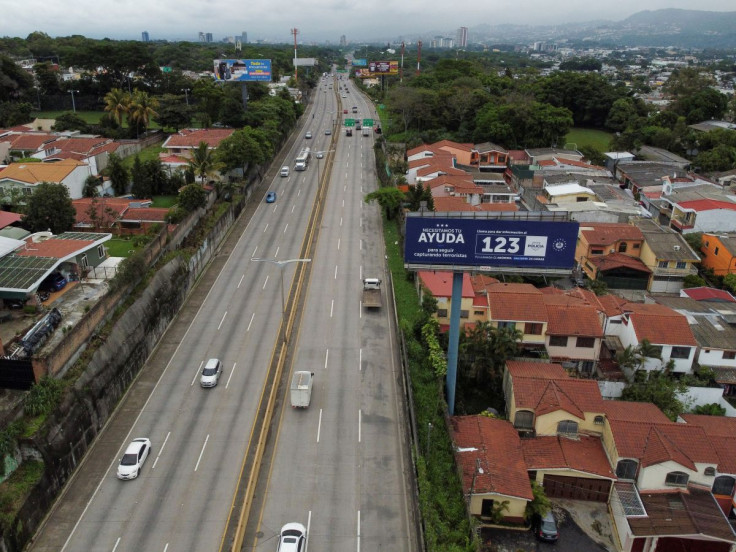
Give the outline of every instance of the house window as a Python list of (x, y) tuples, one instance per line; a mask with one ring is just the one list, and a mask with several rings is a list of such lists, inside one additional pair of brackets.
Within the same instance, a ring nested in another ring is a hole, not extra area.
[(543, 325), (540, 323), (526, 323), (524, 329), (524, 334), (535, 335), (541, 335), (542, 333)]
[(727, 476), (723, 475), (715, 478), (712, 489), (712, 493), (715, 495), (719, 495), (732, 496), (733, 494), (736, 480), (731, 476)]
[(89, 265), (87, 256), (85, 253), (80, 259), (80, 264), (82, 268), (82, 269), (86, 269)]
[(591, 337), (576, 337), (576, 347), (581, 348), (593, 348), (595, 344), (595, 338)]
[(641, 245), (640, 243), (637, 243), (633, 244), (633, 249), (637, 250), (640, 249), (640, 245)]
[(715, 468), (713, 467), (706, 467), (704, 470), (704, 475), (709, 476), (715, 476)]
[(97, 253), (99, 258), (102, 259), (106, 258), (106, 256), (105, 249), (103, 245), (99, 245), (97, 248)]
[(504, 321), (500, 321), (496, 324), (499, 329), (503, 329), (507, 328), (513, 330), (515, 330), (516, 326), (515, 322)]
[(670, 357), (678, 359), (685, 359), (689, 358), (691, 348), (687, 347), (672, 347), (672, 351)]
[(550, 346), (561, 347), (566, 347), (568, 343), (568, 337), (566, 336), (550, 336), (550, 343), (549, 341)]
[(627, 250), (627, 243), (623, 242), (624, 243), (619, 244), (618, 251), (620, 253), (625, 253)]
[(558, 422), (557, 431), (558, 434), (569, 436), (577, 436), (578, 430), (578, 423), (574, 421), (570, 420), (563, 420)]
[(736, 351), (723, 351), (722, 354), (722, 359), (726, 360), (732, 360), (736, 359)]
[(688, 474), (683, 472), (675, 471), (667, 474), (665, 481), (665, 485), (672, 486), (687, 486), (689, 478)]
[(603, 253), (603, 249), (591, 249), (591, 255), (602, 255)]
[(636, 460), (628, 459), (623, 459), (618, 462), (616, 470), (616, 476), (620, 479), (633, 480), (636, 478), (636, 474), (638, 466), (638, 462)]
[(461, 308), (460, 314), (460, 318), (469, 318), (469, 311), (467, 310), (462, 310)]
[(480, 316), (484, 315), (484, 311), (482, 310), (474, 310), (474, 315), (476, 316)]
[(28, 187), (24, 187), (23, 190), (24, 195), (32, 195), (33, 191), (32, 192), (32, 188)]
[(719, 247), (715, 247), (714, 252), (715, 255), (718, 255), (719, 251)]
[(481, 517), (485, 517), (488, 518), (492, 517), (493, 513), (494, 501), (493, 499), (483, 499), (481, 507)]
[(594, 417), (594, 424), (599, 425), (603, 425), (604, 423), (604, 416), (600, 415)]
[(530, 411), (523, 411), (521, 410), (516, 412), (514, 419), (514, 427), (518, 429), (533, 429), (533, 420), (534, 414)]
[(658, 267), (661, 268), (667, 268), (669, 264), (669, 262), (667, 261), (659, 261), (658, 263)]
[(677, 262), (676, 267), (678, 269), (686, 269), (687, 267), (687, 263), (685, 262), (679, 261), (681, 262)]
[(576, 202), (586, 202), (588, 198), (586, 197), (577, 197), (576, 200)]
[(441, 318), (446, 318), (448, 313), (447, 309), (438, 309), (437, 312), (437, 316)]

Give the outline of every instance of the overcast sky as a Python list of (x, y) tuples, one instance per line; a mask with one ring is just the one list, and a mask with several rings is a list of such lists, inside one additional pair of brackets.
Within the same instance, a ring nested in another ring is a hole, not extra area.
[(299, 41), (337, 42), (343, 33), (349, 42), (378, 40), (383, 41), (437, 32), (452, 37), (460, 26), (516, 24), (543, 25), (606, 19), (618, 22), (643, 9), (653, 10), (665, 8), (697, 9), (711, 11), (736, 11), (734, 0), (703, 0), (694, 3), (690, 0), (621, 0), (610, 2), (583, 0), (514, 0), (455, 2), (444, 0), (405, 0), (388, 2), (384, 0), (176, 0), (76, 0), (72, 2), (41, 0), (0, 0), (0, 36), (25, 37), (33, 31), (42, 31), (53, 37), (80, 34), (91, 38), (140, 39), (142, 31), (148, 31), (151, 39), (188, 40), (197, 41), (199, 31), (212, 33), (214, 41), (246, 31), (249, 41), (291, 42), (290, 28), (299, 28)]

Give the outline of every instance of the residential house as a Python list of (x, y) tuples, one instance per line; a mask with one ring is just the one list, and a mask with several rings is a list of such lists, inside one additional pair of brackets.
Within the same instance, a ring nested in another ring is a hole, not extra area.
[(702, 255), (701, 263), (704, 268), (711, 269), (716, 276), (724, 276), (728, 274), (736, 273), (736, 234), (730, 233), (721, 233), (707, 232), (702, 234), (702, 245), (700, 251)]
[(473, 145), (468, 143), (459, 143), (448, 140), (442, 140), (429, 145), (424, 144), (415, 148), (413, 148), (407, 151), (407, 161), (410, 162), (417, 159), (421, 159), (438, 156), (449, 156), (455, 160), (457, 164), (468, 166), (472, 165), (473, 155)]
[[(470, 165), (478, 168), (480, 171), (489, 172), (503, 173), (508, 165), (509, 157), (509, 152), (504, 148), (490, 142), (483, 143), (474, 145), (471, 152)], [(458, 162), (461, 164), (466, 164), (461, 161), (458, 156)]]
[(562, 159), (570, 161), (575, 161), (582, 162), (584, 155), (576, 150), (571, 150), (556, 148), (530, 148), (525, 150), (526, 155), (528, 156), (530, 165), (535, 165), (541, 162), (556, 159)]
[(434, 212), (441, 212), (445, 213), (456, 212), (514, 212), (519, 210), (518, 206), (513, 203), (485, 203), (475, 204), (471, 203), (467, 197), (459, 196), (433, 197), (434, 207)]
[(724, 290), (710, 287), (701, 286), (701, 287), (688, 288), (680, 291), (680, 297), (687, 297), (699, 301), (719, 302), (728, 303), (736, 303), (736, 298), (728, 292)]
[(516, 283), (497, 283), (486, 288), (487, 296), (490, 312), (490, 321), (493, 326), (499, 328), (508, 328), (519, 330), (522, 335), (521, 344), (523, 348), (543, 350), (544, 346), (548, 317), (543, 300), (543, 295), (541, 291), (530, 284)]
[(542, 203), (559, 205), (566, 204), (592, 201), (596, 201), (597, 198), (592, 190), (576, 183), (571, 183), (567, 184), (561, 184), (550, 186), (546, 186), (539, 195), (539, 199)]
[(19, 159), (29, 157), (45, 150), (47, 145), (55, 141), (59, 136), (48, 132), (22, 132), (10, 130), (5, 131), (0, 131), (0, 144), (2, 144), (2, 151), (7, 153), (0, 158), (0, 161), (7, 159), (8, 163), (14, 159)]
[(235, 131), (235, 129), (184, 129), (175, 134), (169, 136), (162, 146), (165, 151), (161, 157), (175, 156), (187, 159), (191, 158), (193, 151), (203, 142), (207, 144), (209, 149), (213, 150), (217, 148), (222, 140), (230, 137)]
[[(436, 317), (440, 325), (440, 330), (445, 331), (449, 328), (452, 297), (452, 290), (453, 272), (418, 271), (416, 282), (420, 299), (420, 303), (427, 290), (437, 301), (437, 312)], [(469, 274), (463, 273), (463, 279), (460, 318), (461, 325), (464, 326), (468, 323), (485, 320), (486, 309), (480, 314), (475, 314), (474, 303), (476, 295), (475, 295)]]
[(88, 164), (73, 159), (69, 159), (52, 163), (13, 163), (6, 167), (0, 174), (0, 196), (8, 197), (10, 188), (16, 188), (22, 190), (24, 194), (30, 195), (38, 184), (44, 182), (61, 183), (69, 190), (70, 199), (82, 198), (85, 181), (92, 173)]
[(687, 177), (688, 173), (677, 164), (669, 163), (657, 163), (646, 161), (635, 161), (633, 162), (621, 163), (617, 165), (617, 177), (625, 187), (631, 190), (637, 198), (642, 188), (654, 186), (661, 187), (666, 177), (675, 179), (683, 177)]
[(138, 200), (122, 198), (83, 198), (71, 201), (77, 213), (73, 229), (80, 231), (106, 231), (121, 235), (144, 234), (155, 225), (167, 224), (166, 220), (169, 209), (151, 207), (152, 200)]
[(642, 261), (652, 272), (652, 277), (647, 290), (653, 293), (675, 293), (684, 288), (686, 276), (697, 275), (697, 263), (700, 262), (700, 258), (680, 234), (670, 229), (659, 226), (655, 221), (648, 219), (638, 219), (632, 222), (642, 231), (644, 238), (644, 243), (641, 249), (640, 257)]
[[(470, 176), (464, 173), (460, 175), (451, 175), (445, 173), (435, 176), (431, 179), (424, 181), (423, 186), (430, 188), (433, 198), (450, 197), (463, 197), (470, 205), (479, 205), (482, 201), (484, 191), (482, 187), (476, 185)], [(417, 180), (423, 178), (418, 173)]]
[(54, 162), (65, 159), (75, 159), (89, 164), (91, 173), (97, 175), (108, 166), (109, 155), (118, 151), (120, 143), (104, 137), (61, 137), (47, 145), (45, 150), (32, 156), (47, 162)]

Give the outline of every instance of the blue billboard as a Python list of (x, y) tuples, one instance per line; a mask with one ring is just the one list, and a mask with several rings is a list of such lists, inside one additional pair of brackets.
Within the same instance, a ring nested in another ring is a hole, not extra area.
[(575, 222), (564, 222), (537, 220), (481, 219), (473, 218), (407, 217), (406, 221), (405, 264), (410, 267), (446, 265), (456, 267), (485, 267), (490, 270), (496, 267), (513, 267), (523, 269), (571, 269), (575, 263), (575, 253), (579, 224)]
[(355, 67), (364, 67), (368, 65), (367, 60), (368, 59), (362, 58), (354, 58), (352, 61), (352, 65)]
[(216, 81), (227, 82), (272, 81), (271, 60), (267, 59), (258, 59), (254, 60), (244, 59), (216, 59), (214, 62), (214, 76)]

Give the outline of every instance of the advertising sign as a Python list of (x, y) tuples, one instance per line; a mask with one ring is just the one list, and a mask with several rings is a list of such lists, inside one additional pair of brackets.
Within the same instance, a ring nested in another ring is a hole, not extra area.
[(214, 73), (216, 81), (227, 82), (271, 81), (271, 59), (257, 59), (253, 60), (241, 59), (216, 59), (214, 62)]
[(405, 261), (406, 265), (449, 265), (468, 268), (481, 267), (487, 271), (495, 267), (511, 267), (530, 270), (555, 269), (571, 269), (575, 263), (574, 257), (579, 227), (578, 222), (563, 222), (531, 220), (423, 217), (406, 217)]
[(383, 75), (398, 75), (398, 61), (376, 61), (369, 63), (369, 69), (370, 73), (374, 74)]
[(355, 67), (363, 67), (367, 66), (367, 60), (363, 58), (356, 58), (352, 60), (352, 65)]
[(369, 69), (365, 68), (361, 68), (363, 69), (357, 69), (355, 70), (355, 74), (356, 78), (368, 78), (372, 76)]

